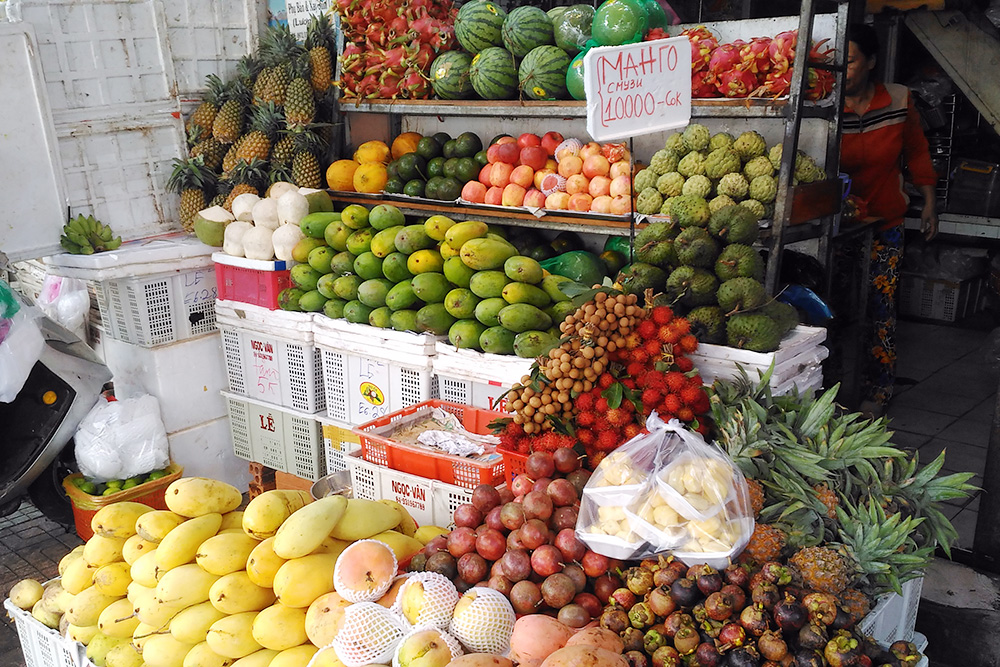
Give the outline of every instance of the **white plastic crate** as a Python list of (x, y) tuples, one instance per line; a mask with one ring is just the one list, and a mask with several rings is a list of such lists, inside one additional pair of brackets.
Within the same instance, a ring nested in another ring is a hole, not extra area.
[(525, 359), (514, 356), (490, 354), (469, 350), (460, 350), (446, 342), (439, 342), (433, 363), (434, 373), (438, 381), (441, 398), (449, 401), (502, 412), (506, 411), (506, 395), (510, 387), (521, 380), (523, 376), (529, 373), (534, 359)]
[(357, 425), (424, 401), (439, 397), (437, 384), (432, 371), (435, 337), (427, 335), (381, 329), (317, 316), (314, 322), (315, 344), (322, 353), (324, 382), (327, 399), (326, 410), (332, 419)]
[(397, 471), (365, 461), (358, 454), (350, 454), (345, 457), (347, 468), (351, 470), (352, 491), (355, 498), (392, 500), (404, 506), (419, 525), (432, 525), (450, 527), (455, 509), (460, 505), (471, 502), (473, 490)]
[(875, 606), (858, 624), (861, 631), (883, 644), (890, 644), (897, 640), (914, 641), (914, 630), (923, 582), (923, 577), (908, 581), (902, 585), (903, 594), (890, 593), (880, 596)]
[(255, 399), (309, 413), (321, 412), (326, 409), (326, 402), (321, 355), (314, 343), (312, 329), (313, 314), (268, 310), (264, 308), (236, 302), (218, 301), (216, 305), (217, 322), (222, 335), (230, 391)]
[(227, 404), (234, 454), (239, 458), (255, 462), (306, 479), (315, 481), (326, 474), (326, 459), (321, 446), (323, 441), (320, 426), (314, 415), (287, 409), (223, 392)]
[(347, 470), (347, 461), (346, 457), (350, 454), (360, 450), (360, 436), (352, 431), (352, 426), (344, 422), (332, 419), (327, 415), (318, 415), (317, 417), (321, 425), (323, 440), (323, 447), (327, 474), (340, 471)]
[(5, 599), (4, 607), (14, 621), (24, 658), (25, 667), (95, 667), (85, 656), (85, 648), (80, 644), (63, 637), (55, 630), (49, 628), (38, 621), (28, 612), (20, 609), (9, 600)]
[(717, 379), (731, 379), (739, 376), (738, 367), (742, 367), (749, 375), (751, 380), (755, 380), (774, 363), (774, 368), (770, 382), (772, 388), (784, 385), (794, 378), (808, 373), (819, 366), (829, 353), (828, 349), (821, 345), (826, 338), (826, 328), (799, 325), (784, 337), (778, 350), (768, 353), (760, 353), (721, 345), (699, 344), (697, 351), (688, 356), (707, 384)]

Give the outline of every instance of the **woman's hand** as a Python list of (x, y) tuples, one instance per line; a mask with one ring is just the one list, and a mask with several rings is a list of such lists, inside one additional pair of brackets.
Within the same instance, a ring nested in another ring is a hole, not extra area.
[(938, 217), (936, 211), (936, 193), (933, 186), (923, 186), (921, 189), (924, 196), (924, 204), (921, 214), (921, 230), (926, 241), (930, 241), (935, 238), (938, 232)]

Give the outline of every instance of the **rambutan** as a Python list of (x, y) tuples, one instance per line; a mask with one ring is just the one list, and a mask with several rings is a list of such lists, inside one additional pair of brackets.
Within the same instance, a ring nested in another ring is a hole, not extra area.
[(612, 352), (608, 355), (611, 361), (621, 363), (627, 363), (628, 359), (628, 355), (629, 351), (623, 348), (616, 348), (616, 350)]
[(673, 324), (662, 326), (658, 329), (657, 339), (663, 343), (674, 344), (678, 342), (680, 336)]
[(675, 371), (671, 371), (666, 374), (665, 380), (667, 385), (671, 392), (678, 392), (688, 384), (688, 381), (682, 372)]
[(646, 377), (645, 388), (654, 390), (662, 394), (666, 393), (668, 389), (664, 373), (657, 371), (651, 371)]
[(656, 337), (657, 333), (657, 326), (655, 322), (649, 319), (647, 319), (642, 321), (636, 330), (637, 332), (643, 339), (648, 340)]
[(615, 427), (620, 427), (629, 421), (629, 415), (623, 408), (613, 408), (608, 411), (605, 416), (608, 422)]
[[(631, 400), (623, 400), (619, 408), (623, 410), (628, 414), (632, 415), (635, 411), (635, 406)], [(634, 389), (634, 387), (629, 387), (630, 389)]]
[(680, 338), (679, 345), (682, 350), (688, 353), (694, 352), (698, 346), (697, 338), (691, 334), (687, 334)]
[(700, 387), (704, 385), (702, 377), (697, 372), (688, 378), (688, 384), (694, 386)]
[(606, 389), (612, 385), (615, 380), (613, 376), (609, 373), (605, 372), (600, 376), (598, 380), (598, 384), (602, 389)]
[(697, 400), (691, 406), (692, 410), (697, 414), (703, 414), (708, 412), (711, 408), (710, 400), (706, 392), (702, 392)]
[(669, 323), (674, 317), (673, 311), (668, 306), (658, 306), (653, 308), (650, 315), (652, 320), (658, 325), (663, 325)]
[(593, 430), (599, 432), (613, 429), (612, 425), (607, 418), (602, 416), (597, 418), (593, 426)]
[(589, 427), (593, 425), (596, 420), (596, 415), (592, 412), (578, 412), (575, 418), (577, 425), (583, 427)]
[(676, 414), (682, 406), (682, 402), (679, 396), (675, 393), (665, 394), (661, 407), (663, 408), (668, 412)]
[(531, 440), (528, 438), (523, 438), (517, 442), (517, 445), (515, 450), (517, 454), (527, 455), (531, 453)]
[(626, 374), (630, 377), (634, 378), (646, 372), (646, 366), (640, 363), (632, 362), (627, 365), (626, 370)]
[(609, 452), (617, 448), (621, 441), (621, 436), (617, 431), (610, 430), (600, 432), (597, 438), (596, 445), (597, 449), (604, 452)]
[(704, 437), (708, 437), (710, 432), (709, 426), (706, 420), (700, 420), (695, 430)]
[(629, 440), (639, 435), (643, 431), (643, 427), (638, 424), (632, 423), (626, 425), (624, 429), (624, 434), (626, 439)]
[(681, 317), (682, 318), (676, 318), (670, 325), (675, 328), (679, 336), (684, 336), (690, 332), (690, 325), (689, 321), (685, 318)]
[(692, 410), (688, 407), (683, 407), (677, 411), (677, 417), (682, 421), (689, 422), (694, 419), (694, 414)]
[(655, 389), (650, 388), (645, 390), (644, 390), (641, 396), (641, 401), (644, 406), (653, 406), (662, 401), (662, 394)]
[(500, 434), (499, 439), (500, 439), (499, 448), (508, 451), (516, 451), (521, 438), (512, 435), (505, 432)]
[(594, 412), (601, 414), (607, 413), (609, 406), (606, 398), (600, 397), (596, 399), (594, 408)]
[(524, 430), (522, 425), (514, 422), (511, 418), (507, 423), (504, 430), (505, 433), (516, 438), (521, 437), (525, 435)]
[(595, 396), (591, 393), (583, 393), (578, 396), (575, 402), (575, 408), (582, 412), (592, 411), (595, 406)]
[(534, 451), (546, 451), (551, 453), (560, 448), (571, 448), (575, 443), (574, 439), (567, 435), (557, 433), (553, 431), (548, 431), (537, 440), (532, 443)]
[(593, 430), (582, 428), (576, 431), (577, 440), (585, 446), (590, 446), (594, 444), (596, 440), (596, 436)]
[(689, 358), (682, 356), (676, 356), (675, 359), (675, 363), (680, 371), (683, 373), (690, 372), (694, 367), (693, 363)]
[(627, 389), (634, 390), (636, 387), (636, 381), (631, 378), (627, 378), (622, 381), (623, 387), (624, 385)]
[(630, 362), (635, 363), (644, 364), (648, 361), (649, 357), (647, 351), (643, 348), (637, 348), (630, 351), (628, 355)]
[(633, 331), (628, 334), (625, 338), (625, 343), (624, 347), (628, 350), (634, 350), (642, 344), (642, 338), (637, 332)]
[(689, 385), (681, 389), (680, 396), (681, 401), (687, 406), (692, 406), (696, 403), (703, 392), (702, 387)]
[(660, 341), (656, 339), (651, 339), (644, 344), (643, 348), (650, 358), (655, 359), (659, 358), (662, 352), (662, 345)]
[(595, 470), (606, 456), (606, 452), (596, 450), (596, 447), (593, 453), (588, 452), (586, 467), (591, 471)]

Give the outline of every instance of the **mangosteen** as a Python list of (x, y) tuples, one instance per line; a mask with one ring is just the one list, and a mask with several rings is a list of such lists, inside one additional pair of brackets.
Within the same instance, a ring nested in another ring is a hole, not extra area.
[(899, 640), (892, 643), (889, 648), (889, 652), (893, 658), (893, 663), (901, 665), (903, 667), (911, 667), (921, 660), (922, 656), (916, 647), (912, 642)]
[(682, 607), (690, 608), (700, 599), (701, 594), (694, 579), (690, 578), (683, 578), (675, 581), (671, 586), (671, 595), (676, 603)]
[(732, 598), (732, 603), (734, 614), (740, 611), (747, 606), (747, 595), (744, 589), (734, 584), (727, 584), (719, 591), (722, 593), (728, 595)]
[(709, 638), (714, 639), (718, 638), (720, 632), (725, 623), (723, 621), (708, 619), (700, 625), (701, 634)]
[(691, 614), (695, 620), (696, 625), (709, 619), (704, 601), (700, 601), (691, 608)]
[(710, 566), (705, 565), (696, 580), (698, 588), (705, 597), (720, 590), (724, 583), (722, 577), (719, 572)]
[(893, 658), (892, 654), (884, 647), (872, 638), (861, 635), (859, 648), (863, 656), (867, 657), (874, 663), (879, 665), (891, 662)]
[(412, 557), (408, 566), (407, 567), (407, 571), (412, 572), (423, 572), (425, 568), (427, 557), (425, 553), (419, 552)]
[(693, 617), (688, 614), (678, 610), (667, 616), (663, 624), (665, 633), (670, 637), (674, 637), (678, 629), (684, 626), (689, 626), (693, 627), (695, 624)]
[(669, 645), (661, 647), (655, 651), (651, 657), (652, 667), (680, 667), (681, 661), (681, 657), (674, 647)]
[(750, 635), (757, 637), (761, 636), (768, 628), (768, 614), (762, 605), (755, 604), (744, 608), (740, 614), (739, 623)]
[(624, 656), (630, 667), (649, 667), (649, 659), (647, 655), (641, 651), (632, 650), (625, 653)]
[[(860, 654), (859, 642), (846, 631), (838, 631), (836, 635), (829, 640), (823, 650), (823, 656), (830, 667), (849, 667), (853, 665), (856, 659)], [(890, 651), (895, 656), (895, 652), (890, 646)], [(916, 655), (919, 660), (919, 652)], [(905, 664), (915, 664), (915, 662)]]
[(832, 622), (829, 627), (834, 630), (839, 630), (850, 629), (855, 625), (855, 621), (854, 617), (841, 607), (837, 605), (837, 612)]
[(668, 644), (670, 638), (666, 635), (664, 626), (661, 624), (657, 624), (648, 629), (644, 636), (643, 643), (643, 647), (646, 653), (651, 655), (659, 648)]
[(707, 564), (703, 563), (692, 565), (687, 569), (686, 573), (686, 577), (691, 578), (696, 580), (706, 570), (712, 570), (713, 568)]
[(643, 647), (644, 633), (639, 629), (632, 627), (630, 627), (620, 634), (624, 644), (624, 651), (635, 650), (641, 651)]
[(699, 634), (693, 626), (687, 625), (678, 628), (673, 638), (673, 642), (674, 646), (681, 655), (687, 655), (693, 653), (701, 642)]
[(778, 562), (774, 561), (770, 561), (763, 564), (761, 568), (761, 573), (764, 579), (779, 586), (784, 586), (790, 584), (793, 578), (790, 569)]
[(767, 581), (763, 581), (755, 586), (751, 592), (751, 598), (754, 603), (762, 605), (765, 609), (772, 609), (781, 599), (780, 593), (776, 585)]
[(811, 623), (802, 627), (798, 634), (798, 642), (801, 647), (813, 650), (822, 650), (825, 646), (828, 640), (826, 629), (821, 625)]
[(794, 656), (794, 667), (826, 667), (824, 663), (823, 658), (819, 653), (813, 650), (803, 648), (796, 652)]
[(750, 571), (747, 565), (735, 563), (731, 563), (722, 571), (723, 577), (727, 584), (731, 584), (745, 589), (749, 587)]
[(633, 567), (625, 571), (625, 583), (627, 588), (639, 597), (645, 596), (653, 588), (653, 574), (650, 570), (640, 567)]
[(837, 612), (836, 598), (831, 595), (824, 593), (810, 593), (803, 598), (802, 603), (805, 607), (809, 616), (810, 622), (828, 626), (832, 624), (836, 618)]
[(610, 600), (618, 604), (626, 609), (629, 609), (636, 604), (637, 600), (636, 595), (632, 591), (625, 587), (620, 587), (613, 592), (610, 597)]
[(759, 652), (766, 660), (775, 661), (781, 661), (788, 653), (788, 646), (781, 634), (773, 631), (767, 631), (757, 639), (757, 647)]
[(787, 595), (783, 600), (774, 606), (773, 613), (775, 622), (782, 631), (788, 633), (796, 632), (809, 622), (809, 614), (804, 606)]
[(699, 664), (703, 667), (719, 667), (723, 661), (723, 657), (713, 643), (703, 642), (697, 648), (694, 655)]
[(651, 626), (656, 623), (656, 616), (645, 602), (636, 603), (629, 611), (628, 616), (632, 627), (644, 631)]
[(677, 561), (672, 561), (664, 565), (653, 573), (654, 583), (655, 586), (662, 586), (669, 587), (675, 581), (684, 575), (672, 564)]
[(659, 560), (649, 559), (643, 559), (640, 563), (639, 567), (649, 570), (652, 573), (659, 569), (664, 563), (665, 565), (665, 561), (660, 555)]
[(713, 620), (720, 621), (728, 619), (733, 613), (736, 606), (733, 597), (721, 591), (717, 591), (710, 594), (706, 600), (704, 605), (708, 618)]
[(751, 646), (745, 646), (732, 650), (728, 655), (728, 659), (727, 663), (728, 667), (759, 667), (761, 663), (761, 657), (757, 650)]
[(739, 623), (725, 623), (719, 633), (718, 639), (720, 646), (724, 651), (729, 649), (743, 646), (747, 641), (747, 632)]
[(660, 586), (652, 589), (646, 597), (646, 602), (654, 613), (658, 616), (665, 617), (676, 610), (677, 606), (670, 593), (669, 588)]
[(629, 616), (623, 608), (615, 606), (605, 609), (600, 618), (600, 626), (617, 634), (621, 633), (625, 630), (630, 627), (630, 623)]

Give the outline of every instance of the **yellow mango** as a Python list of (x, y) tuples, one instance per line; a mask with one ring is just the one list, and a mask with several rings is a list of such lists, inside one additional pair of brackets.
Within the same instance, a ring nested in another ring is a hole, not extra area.
[(352, 544), (352, 543), (343, 540), (339, 540), (328, 536), (312, 553), (317, 554), (331, 554), (339, 556), (344, 550)]
[(293, 512), (278, 529), (278, 533), (274, 537), (274, 552), (283, 558), (291, 559), (309, 555), (327, 538), (347, 508), (347, 499), (342, 496), (327, 496), (309, 504)]
[(170, 570), (179, 566), (193, 561), (200, 545), (218, 532), (222, 518), (220, 513), (211, 513), (184, 522), (173, 529), (162, 539), (156, 553), (156, 561), (159, 568), (165, 570)]
[(124, 540), (136, 534), (135, 525), (138, 518), (142, 515), (151, 511), (151, 507), (140, 503), (125, 501), (110, 504), (97, 511), (91, 519), (91, 528), (95, 534), (108, 538), (120, 539)]
[(136, 534), (126, 540), (124, 545), (122, 555), (124, 562), (131, 565), (142, 556), (155, 549), (158, 543), (149, 541)]
[(252, 582), (245, 571), (241, 570), (221, 577), (213, 584), (209, 593), (209, 599), (215, 608), (227, 614), (234, 614), (252, 611), (259, 611), (272, 604), (276, 598), (273, 589), (258, 586)]
[(243, 511), (231, 511), (223, 514), (222, 523), (220, 527), (220, 532), (234, 528), (242, 529), (242, 520), (244, 513)]
[[(352, 541), (366, 539), (397, 526), (401, 520), (398, 510), (377, 501), (362, 499), (348, 499), (346, 509), (340, 519), (329, 533), (332, 537), (343, 540)], [(276, 553), (281, 553), (276, 548)]]
[(135, 527), (137, 534), (144, 539), (151, 542), (158, 543), (174, 528), (186, 521), (185, 517), (168, 510), (155, 510), (138, 517)]
[(134, 646), (141, 652), (145, 642), (148, 638), (157, 634), (164, 634), (163, 630), (154, 627), (146, 624), (140, 621), (139, 625), (134, 629), (132, 637), (132, 645)]
[(128, 563), (122, 561), (109, 564), (102, 567), (95, 572), (93, 578), (93, 585), (100, 592), (109, 596), (126, 596), (128, 585), (133, 581), (130, 572), (131, 569)]
[(98, 535), (94, 535), (87, 542), (84, 549), (83, 557), (86, 562), (93, 566), (99, 567), (122, 560), (122, 552), (125, 540), (117, 538), (109, 538)]
[(271, 490), (263, 493), (251, 500), (244, 511), (242, 521), (242, 527), (247, 534), (262, 540), (273, 537), (285, 520), (295, 512), (311, 502), (311, 497), (308, 492), (297, 490)]
[(192, 649), (194, 645), (179, 642), (169, 634), (158, 634), (148, 638), (144, 645), (142, 654), (147, 667), (182, 667), (187, 653)]
[(315, 554), (290, 560), (280, 567), (274, 578), (274, 590), (278, 601), (287, 606), (299, 608), (306, 608), (319, 596), (334, 590), (333, 575), (337, 556), (330, 554)]
[(87, 646), (91, 640), (99, 631), (99, 629), (96, 624), (91, 626), (80, 626), (69, 624), (66, 631), (66, 636), (72, 640)]
[(184, 660), (183, 667), (230, 667), (235, 661), (235, 659), (222, 656), (213, 651), (206, 641), (196, 645), (189, 651)]
[[(63, 615), (75, 596), (63, 588), (60, 580), (55, 580), (47, 583), (44, 587), (41, 602), (48, 610)], [(113, 595), (113, 593), (106, 591), (101, 591), (108, 595)], [(124, 595), (124, 591), (120, 594)]]
[(249, 556), (259, 542), (254, 538), (243, 533), (242, 528), (233, 533), (221, 533), (205, 540), (199, 547), (195, 557), (196, 563), (211, 574), (224, 575), (245, 569)]
[(165, 499), (168, 509), (182, 516), (192, 518), (210, 514), (225, 514), (238, 508), (242, 502), (242, 493), (235, 487), (222, 481), (199, 477), (185, 477), (174, 481), (166, 488)]
[(259, 612), (253, 624), (252, 632), (255, 640), (266, 648), (280, 651), (300, 645), (308, 641), (305, 629), (306, 609), (288, 607), (279, 603), (275, 603)]
[(100, 567), (89, 564), (82, 556), (69, 564), (61, 578), (62, 584), (65, 590), (74, 595), (78, 594), (93, 585), (93, 576)]
[(369, 539), (375, 540), (387, 545), (394, 553), (398, 562), (404, 561), (423, 549), (423, 545), (413, 537), (409, 537), (393, 530), (388, 530), (373, 536)]
[(450, 531), (444, 528), (432, 525), (427, 525), (425, 526), (420, 526), (414, 533), (413, 537), (425, 545), (433, 538), (439, 535), (447, 535)]
[(259, 543), (252, 551), (247, 561), (246, 570), (252, 582), (263, 587), (273, 587), (274, 577), (278, 570), (286, 561), (273, 552), (274, 537), (270, 537)]
[(65, 613), (70, 624), (81, 626), (96, 625), (102, 611), (112, 603), (119, 599), (118, 597), (107, 596), (101, 593), (91, 586), (75, 595), (69, 607)]
[(278, 651), (267, 649), (261, 649), (234, 662), (232, 667), (269, 667), (273, 658), (277, 656)]
[(98, 627), (105, 635), (116, 638), (130, 638), (140, 622), (134, 615), (132, 604), (127, 598), (122, 598), (107, 606), (100, 614), (98, 621)]
[(99, 632), (91, 638), (87, 647), (86, 656), (91, 662), (99, 667), (104, 667), (106, 664), (106, 656), (116, 646), (126, 643), (128, 641), (118, 638), (109, 637)]
[(82, 558), (85, 545), (81, 544), (61, 558), (58, 567), (58, 572), (61, 577), (64, 574), (69, 565), (78, 559)]
[(31, 607), (31, 614), (34, 619), (46, 626), (53, 629), (58, 629), (60, 625), (61, 619), (59, 614), (46, 608), (43, 604), (41, 599)]
[(213, 624), (208, 633), (206, 640), (210, 648), (217, 654), (230, 658), (241, 658), (261, 649), (261, 645), (253, 638), (252, 629), (253, 621), (258, 612), (244, 612), (238, 614), (227, 616)]
[(129, 643), (124, 643), (116, 646), (107, 653), (105, 659), (105, 667), (141, 667), (144, 663), (143, 659), (141, 655), (134, 646)]
[(319, 651), (316, 655), (311, 667), (345, 667), (343, 663), (338, 659), (333, 648), (327, 648)]
[(270, 667), (306, 667), (313, 656), (318, 652), (318, 648), (310, 644), (305, 644), (284, 650), (278, 653), (271, 662)]
[(133, 602), (135, 613), (142, 623), (160, 629), (164, 628), (174, 615), (175, 615), (185, 607), (176, 604), (164, 603), (158, 600), (154, 588), (152, 593), (138, 597)]
[(404, 506), (395, 501), (380, 498), (379, 502), (395, 509), (399, 512), (401, 518), (400, 523), (393, 528), (409, 537), (414, 537), (416, 531), (418, 527), (415, 521)]
[(157, 569), (156, 549), (153, 550), (140, 557), (130, 568), (130, 576), (133, 581), (145, 586), (153, 588), (159, 581), (158, 577), (167, 571)]
[(204, 642), (211, 625), (227, 615), (227, 614), (216, 609), (209, 600), (184, 609), (171, 619), (169, 625), (169, 631), (174, 638), (184, 643), (197, 644)]
[(163, 603), (185, 608), (208, 600), (212, 586), (220, 577), (204, 571), (197, 564), (186, 564), (178, 567), (165, 573), (156, 586), (156, 599)]
[(340, 629), (342, 623), (344, 611), (352, 604), (335, 592), (330, 592), (319, 597), (311, 603), (306, 613), (305, 628), (309, 641), (318, 646), (327, 646), (333, 641)]

